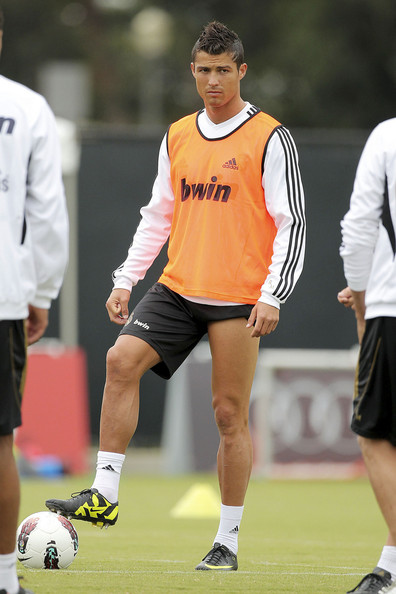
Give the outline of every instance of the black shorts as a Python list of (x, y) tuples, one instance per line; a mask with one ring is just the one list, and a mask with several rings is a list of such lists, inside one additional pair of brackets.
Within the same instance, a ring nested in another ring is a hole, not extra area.
[(159, 364), (155, 365), (152, 370), (164, 379), (169, 379), (182, 363), (207, 331), (208, 323), (218, 321), (235, 318), (249, 318), (253, 305), (217, 306), (198, 304), (185, 299), (162, 284), (157, 282), (146, 294), (137, 305), (120, 333), (136, 336), (148, 343), (158, 353), (162, 360)]
[(351, 427), (354, 432), (364, 437), (376, 439), (386, 439), (396, 446), (396, 317), (380, 317), (367, 320), (366, 327), (361, 346), (356, 373), (355, 390), (353, 412)]
[(21, 404), (25, 378), (26, 364), (26, 348), (25, 325), (24, 320), (2, 320), (0, 323), (0, 435), (8, 435), (12, 433), (15, 428), (21, 425)]

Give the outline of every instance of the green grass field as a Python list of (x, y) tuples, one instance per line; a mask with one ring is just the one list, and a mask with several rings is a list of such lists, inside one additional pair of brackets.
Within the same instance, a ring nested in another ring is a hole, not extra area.
[[(215, 475), (198, 475), (178, 477), (124, 475), (121, 482), (120, 497), (120, 516), (117, 524), (105, 531), (81, 522), (73, 522), (79, 534), (80, 549), (74, 563), (66, 570), (27, 570), (18, 562), (18, 573), (24, 576), (23, 585), (38, 594), (99, 593), (105, 594), (203, 592), (246, 592), (323, 594), (331, 592), (344, 593), (355, 585), (377, 562), (386, 534), (386, 529), (366, 479), (308, 481), (251, 479), (239, 539), (239, 571), (222, 573), (194, 571), (194, 567), (209, 550), (218, 525), (217, 519), (174, 519), (169, 512), (193, 484), (199, 483), (210, 484), (218, 491)], [(22, 479), (21, 520), (29, 514), (45, 509), (44, 500), (49, 497), (64, 497), (91, 484), (91, 476), (50, 481), (31, 479)]]

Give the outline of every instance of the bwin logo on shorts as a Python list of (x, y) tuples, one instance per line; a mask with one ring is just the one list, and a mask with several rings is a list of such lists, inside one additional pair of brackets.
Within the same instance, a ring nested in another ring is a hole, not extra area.
[(150, 327), (147, 323), (139, 321), (138, 319), (135, 319), (133, 323), (136, 325), (140, 326), (145, 329), (148, 330)]

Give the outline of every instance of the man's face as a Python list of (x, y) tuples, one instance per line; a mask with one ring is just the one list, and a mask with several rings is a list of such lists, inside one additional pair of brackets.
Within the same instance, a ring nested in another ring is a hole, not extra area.
[(240, 80), (245, 76), (247, 65), (243, 63), (239, 69), (229, 53), (224, 53), (217, 55), (211, 55), (201, 51), (196, 54), (195, 62), (191, 64), (192, 73), (196, 81), (197, 90), (204, 102), (205, 106), (215, 108), (222, 107), (228, 104), (234, 100), (239, 100), (240, 96)]

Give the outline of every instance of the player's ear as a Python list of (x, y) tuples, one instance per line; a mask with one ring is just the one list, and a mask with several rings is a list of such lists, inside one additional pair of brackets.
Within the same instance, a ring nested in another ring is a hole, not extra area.
[(194, 77), (195, 79), (195, 66), (194, 62), (191, 62), (190, 66), (192, 74)]
[(242, 63), (239, 69), (239, 80), (240, 80), (245, 76), (247, 69), (247, 65), (246, 63)]

